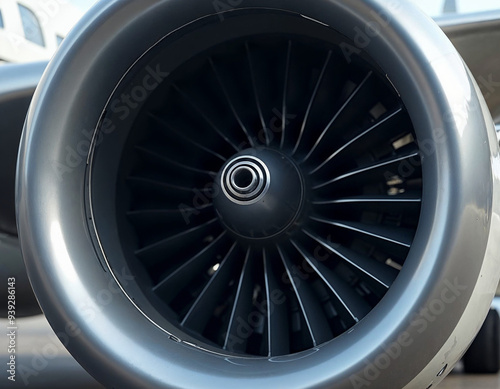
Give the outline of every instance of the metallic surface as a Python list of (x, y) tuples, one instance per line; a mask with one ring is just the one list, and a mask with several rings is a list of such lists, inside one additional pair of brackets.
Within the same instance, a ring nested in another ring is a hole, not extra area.
[(496, 123), (500, 123), (500, 51), (497, 46), (500, 41), (500, 11), (494, 11), (485, 13), (440, 18), (437, 21), (443, 30), (451, 40), (471, 71), (480, 87), (485, 98), (491, 113)]
[[(9, 388), (52, 389), (103, 389), (104, 387), (97, 382), (81, 368), (64, 347), (65, 337), (59, 339), (47, 322), (43, 315), (19, 319), (18, 324), (20, 329), (19, 333), (23, 340), (17, 349), (18, 364), (19, 372), (15, 382), (9, 382)], [(500, 375), (468, 375), (451, 373), (439, 386), (440, 389), (488, 389), (500, 387)], [(2, 339), (0, 343), (0, 362), (8, 361), (10, 354), (8, 354), (7, 339)], [(0, 326), (5, 328), (9, 326), (7, 320), (0, 318)]]
[[(304, 195), (304, 189), (301, 175), (293, 163), (281, 153), (271, 149), (265, 150), (248, 149), (227, 162), (214, 181), (219, 182), (222, 190), (214, 195), (214, 206), (218, 216), (223, 224), (237, 235), (251, 239), (267, 239), (286, 232), (289, 227), (295, 222), (302, 208)], [(231, 182), (235, 172), (240, 168), (249, 168), (254, 172), (256, 179), (255, 187), (249, 191), (238, 191)]]
[[(78, 152), (88, 140), (87, 134), (96, 127), (102, 110), (121, 77), (143, 52), (169, 32), (214, 12), (213, 3), (199, 0), (132, 1), (116, 0), (100, 4), (81, 21), (74, 33), (67, 38), (42, 79), (27, 120), (20, 153), (17, 197), (19, 232), (31, 281), (50, 324), (57, 331), (64, 331), (72, 321), (82, 332), (69, 340), (68, 349), (86, 369), (108, 387), (165, 387), (206, 388), (208, 382), (212, 387), (269, 388), (351, 388), (356, 386), (425, 388), (438, 383), (449, 371), (437, 378), (444, 365), (453, 366), (479, 329), (497, 285), (500, 268), (498, 260), (500, 162), (494, 126), (478, 89), (460, 58), (442, 32), (410, 4), (403, 3), (395, 7), (383, 0), (368, 0), (347, 3), (339, 0), (307, 2), (300, 0), (249, 0), (229, 13), (241, 8), (271, 8), (290, 11), (335, 28), (358, 43), (377, 61), (398, 90), (413, 120), (418, 138), (428, 146), (423, 165), (425, 181), (422, 218), (408, 261), (409, 266), (404, 270), (382, 302), (350, 332), (312, 351), (279, 358), (230, 358), (209, 354), (165, 335), (134, 308), (96, 257), (84, 216), (84, 184), (86, 157)], [(367, 40), (356, 38), (368, 26), (378, 26), (380, 33), (369, 35)]]
[[(17, 334), (16, 355), (16, 381), (7, 381), (7, 374), (1, 378), (6, 381), (0, 386), (4, 388), (55, 389), (103, 389), (104, 387), (94, 380), (72, 357), (64, 347), (68, 334), (55, 334), (43, 314), (30, 317), (16, 319)], [(6, 365), (10, 358), (8, 345), (9, 341), (8, 337), (4, 336), (0, 340), (0, 363)], [(0, 319), (0, 326), (4, 328), (11, 327), (7, 319)]]
[[(221, 176), (220, 184), (224, 193), (229, 200), (241, 205), (249, 205), (260, 201), (266, 194), (271, 183), (271, 176), (269, 170), (264, 162), (253, 156), (240, 156), (229, 163), (224, 169)], [(245, 187), (240, 187), (236, 182), (236, 178), (238, 174), (245, 174), (244, 172), (249, 173), (252, 178), (251, 182)]]

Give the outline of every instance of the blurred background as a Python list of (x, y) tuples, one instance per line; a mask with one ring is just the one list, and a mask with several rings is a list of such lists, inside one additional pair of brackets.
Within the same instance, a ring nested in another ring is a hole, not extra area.
[(0, 63), (41, 61), (50, 59), (66, 35), (87, 10), (92, 6), (96, 0), (0, 0)]
[[(97, 0), (0, 0), (0, 63), (14, 63), (49, 60), (70, 30), (83, 15)], [(479, 12), (483, 12), (500, 9), (500, 0), (401, 0), (414, 2), (433, 18), (449, 14), (465, 14)]]

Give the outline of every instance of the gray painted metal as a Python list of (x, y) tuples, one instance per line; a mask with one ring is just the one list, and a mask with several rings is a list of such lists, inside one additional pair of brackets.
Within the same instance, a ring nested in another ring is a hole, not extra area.
[[(139, 55), (168, 33), (216, 12), (212, 3), (200, 0), (153, 0), (149, 1), (115, 0), (101, 3), (84, 18), (62, 46), (41, 81), (29, 113), (20, 151), (17, 194), (19, 234), (31, 281), (48, 320), (56, 332), (67, 333), (68, 349), (91, 374), (108, 387), (175, 388), (237, 387), (242, 388), (347, 388), (358, 387), (397, 388), (423, 388), (439, 383), (470, 343), (485, 317), (498, 282), (500, 267), (498, 263), (500, 218), (500, 163), (495, 129), (479, 89), (457, 53), (440, 29), (410, 4), (371, 0), (357, 1), (248, 0), (226, 12), (252, 8), (286, 10), (334, 28), (355, 41), (374, 58), (397, 88), (412, 118), (423, 151), (424, 192), (421, 221), (405, 267), (381, 303), (351, 331), (311, 351), (278, 358), (245, 358), (211, 354), (165, 333), (153, 325), (130, 302), (96, 256), (85, 218), (84, 182), (87, 158), (83, 151), (114, 88)], [(368, 41), (360, 40), (358, 31), (365, 31)], [(380, 29), (376, 35), (367, 26)]]
[(500, 40), (500, 11), (457, 16), (452, 18), (439, 18), (437, 21), (454, 45), (470, 69), (476, 80), (488, 105), (491, 113), (496, 123), (500, 123), (500, 52), (498, 49), (498, 43)]

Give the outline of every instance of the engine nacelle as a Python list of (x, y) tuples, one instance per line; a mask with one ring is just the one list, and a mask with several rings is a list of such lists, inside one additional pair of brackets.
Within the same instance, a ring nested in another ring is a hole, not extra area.
[(486, 316), (499, 279), (499, 156), (494, 124), (478, 88), (462, 60), (442, 31), (411, 4), (378, 0), (248, 0), (236, 3), (176, 0), (133, 1), (116, 0), (99, 3), (67, 37), (43, 77), (33, 99), (22, 140), (18, 165), (17, 198), (19, 235), (30, 279), (44, 313), (73, 356), (97, 379), (108, 387), (243, 388), (426, 388), (437, 385), (464, 353)]

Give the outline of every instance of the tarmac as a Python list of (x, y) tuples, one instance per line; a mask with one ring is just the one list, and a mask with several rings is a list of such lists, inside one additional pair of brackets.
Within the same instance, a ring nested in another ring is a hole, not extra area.
[[(63, 389), (103, 389), (104, 387), (94, 380), (73, 358), (54, 334), (44, 316), (40, 315), (35, 317), (18, 319), (14, 330), (10, 330), (8, 321), (0, 318), (0, 328), (4, 329), (5, 335), (0, 337), (0, 360), (1, 366), (5, 366), (10, 359), (9, 347), (10, 339), (8, 335), (10, 331), (15, 331), (16, 364), (15, 373), (15, 382), (9, 380), (10, 373), (3, 367), (0, 371), (0, 388)], [(460, 374), (460, 365), (439, 385), (439, 389), (489, 389), (500, 388), (500, 375), (470, 375)]]

